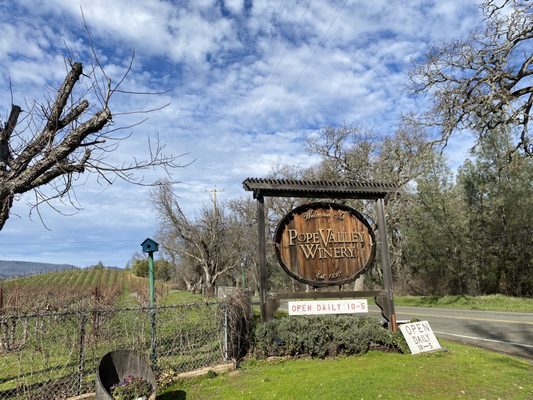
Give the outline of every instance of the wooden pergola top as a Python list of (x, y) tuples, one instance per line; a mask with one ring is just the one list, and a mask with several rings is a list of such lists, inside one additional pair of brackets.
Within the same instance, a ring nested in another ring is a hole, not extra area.
[(321, 181), (314, 181), (281, 179), (247, 178), (243, 181), (243, 186), (246, 191), (252, 191), (254, 198), (266, 196), (269, 197), (294, 197), (315, 198), (348, 199), (387, 199), (393, 193), (398, 192), (399, 188), (393, 185), (384, 183), (373, 182)]

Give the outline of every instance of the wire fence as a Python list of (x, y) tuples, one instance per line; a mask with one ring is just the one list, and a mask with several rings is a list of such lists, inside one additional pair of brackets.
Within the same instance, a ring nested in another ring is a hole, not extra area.
[(217, 364), (227, 359), (227, 319), (226, 308), (223, 302), (185, 305), (159, 306), (154, 308), (96, 308), (75, 312), (52, 312), (46, 311), (28, 314), (4, 310), (0, 314), (0, 399), (62, 399), (94, 391), (96, 370), (99, 361), (107, 352), (119, 349), (132, 349), (144, 354), (151, 362), (156, 373), (168, 372), (179, 373)]

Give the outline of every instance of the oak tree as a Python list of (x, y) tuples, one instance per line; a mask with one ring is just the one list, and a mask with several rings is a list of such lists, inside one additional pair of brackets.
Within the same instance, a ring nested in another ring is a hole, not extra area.
[(484, 139), (490, 131), (507, 127), (511, 129), (514, 136), (514, 143), (509, 150), (509, 157), (517, 153), (527, 156), (533, 155), (533, 146), (529, 130), (533, 100), (533, 3), (522, 0), (486, 0), (480, 5), (484, 19), (482, 28), (473, 32), (467, 38), (433, 46), (411, 72), (412, 88), (415, 93), (427, 93), (432, 97), (433, 105), (425, 115), (420, 116), (419, 121), (426, 125), (438, 126), (444, 144), (453, 133), (465, 129), (472, 130), (478, 137), (478, 141)]

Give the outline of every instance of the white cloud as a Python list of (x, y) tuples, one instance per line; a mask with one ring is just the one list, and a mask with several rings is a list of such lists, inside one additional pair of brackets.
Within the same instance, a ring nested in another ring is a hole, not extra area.
[[(117, 126), (127, 126), (146, 117), (150, 118), (143, 124), (123, 131), (132, 135), (109, 160), (118, 163), (146, 155), (147, 140), (158, 135), (171, 154), (191, 153), (181, 159), (184, 163), (197, 159), (192, 165), (175, 171), (176, 189), (184, 208), (191, 214), (210, 201), (207, 189), (223, 189), (221, 200), (250, 195), (242, 190), (242, 179), (267, 175), (274, 164), (286, 163), (308, 167), (317, 160), (304, 152), (305, 139), (325, 125), (353, 124), (365, 126), (384, 133), (392, 130), (401, 113), (418, 107), (405, 90), (406, 72), (412, 59), (420, 56), (432, 41), (450, 39), (463, 34), (478, 20), (475, 5), (458, 0), (443, 2), (421, 0), (400, 3), (383, 0), (346, 2), (338, 1), (256, 1), (246, 10), (244, 0), (176, 2), (157, 0), (142, 1), (66, 0), (42, 1), (22, 0), (0, 16), (3, 32), (0, 42), (0, 111), (4, 118), (11, 103), (8, 78), (12, 83), (15, 103), (33, 99), (42, 100), (65, 76), (64, 56), (69, 52), (88, 66), (90, 51), (80, 12), (82, 8), (98, 55), (108, 74), (117, 82), (128, 68), (130, 50), (135, 50), (134, 64), (122, 88), (134, 92), (168, 91), (158, 96), (115, 94), (111, 104)], [(47, 231), (39, 221), (28, 222), (25, 200), (16, 204), (15, 211), (21, 218), (13, 216), (0, 234), (0, 244), (9, 241), (31, 241), (35, 246), (0, 247), (0, 259), (26, 259), (87, 265), (102, 260), (112, 265), (123, 265), (138, 248), (137, 240), (155, 234), (155, 214), (150, 208), (148, 189), (118, 183), (104, 191), (91, 179), (76, 192), (83, 210), (72, 217), (62, 217), (44, 207), (42, 216), (53, 231)], [(119, 115), (126, 111), (154, 109), (168, 102), (168, 107), (150, 114)], [(162, 171), (146, 171), (146, 180), (155, 180), (163, 176)], [(69, 243), (55, 248), (36, 244), (53, 241)], [(102, 249), (90, 246), (92, 240), (100, 240), (107, 245)], [(0, 13), (8, 6), (0, 3)]]
[(224, 3), (225, 7), (233, 14), (241, 14), (244, 8), (244, 0), (225, 0)]

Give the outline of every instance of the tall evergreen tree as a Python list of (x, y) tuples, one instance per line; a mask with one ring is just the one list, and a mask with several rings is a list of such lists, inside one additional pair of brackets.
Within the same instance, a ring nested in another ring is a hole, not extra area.
[(461, 196), (454, 184), (453, 175), (443, 156), (435, 154), (435, 159), (431, 168), (423, 175), (417, 179), (416, 204), (412, 207), (410, 217), (404, 229), (407, 245), (406, 256), (409, 267), (411, 285), (410, 290), (415, 294), (433, 295), (456, 294), (464, 294), (469, 291), (470, 273), (465, 263), (464, 234), (465, 219)]
[(472, 154), (476, 157), (474, 161), (467, 160), (459, 171), (459, 182), (463, 190), (468, 214), (468, 236), (470, 253), (469, 258), (478, 278), (479, 290), (483, 293), (501, 293), (510, 295), (527, 296), (533, 295), (533, 253), (532, 249), (533, 205), (533, 186), (531, 178), (533, 174), (533, 161), (529, 158), (514, 158), (510, 162), (507, 156), (512, 145), (510, 133), (500, 129), (499, 132), (491, 131)]

